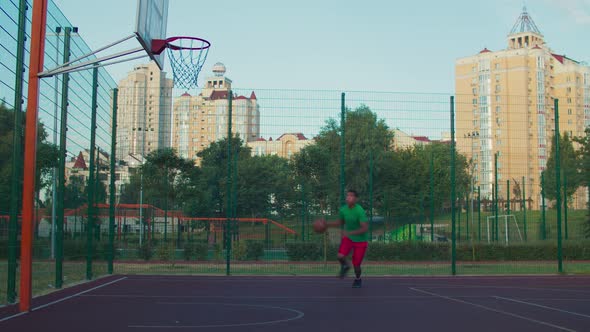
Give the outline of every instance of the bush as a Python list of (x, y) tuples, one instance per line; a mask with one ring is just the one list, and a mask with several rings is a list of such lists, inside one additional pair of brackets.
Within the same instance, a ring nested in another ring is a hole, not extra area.
[[(87, 246), (85, 240), (64, 240), (63, 248), (64, 252), (64, 260), (81, 260), (87, 258)], [(96, 256), (96, 246), (93, 242), (93, 251)]]
[(215, 243), (213, 257), (215, 261), (220, 261), (224, 259), (223, 253), (224, 253), (222, 244), (218, 243), (216, 245)]
[(153, 256), (153, 252), (151, 244), (147, 243), (139, 247), (138, 254), (139, 258), (145, 260), (145, 261), (149, 261)]
[(443, 261), (450, 260), (450, 245), (446, 244), (442, 244), (422, 242), (400, 242), (398, 243), (370, 243), (366, 256), (368, 260), (377, 261)]
[(184, 252), (184, 259), (188, 261), (191, 260), (207, 260), (208, 252), (208, 247), (206, 243), (189, 242), (185, 244), (183, 254)]
[(294, 242), (286, 244), (286, 249), (289, 260), (294, 261), (315, 261), (323, 259), (323, 248), (320, 243), (312, 242)]
[(156, 257), (158, 260), (165, 261), (169, 261), (174, 259), (174, 257), (175, 251), (174, 246), (167, 244), (162, 244), (156, 247)]
[(243, 261), (247, 260), (247, 255), (246, 257), (247, 251), (246, 242), (242, 241), (243, 242), (234, 242), (232, 245), (232, 256), (234, 260)]
[[(553, 242), (537, 242), (513, 244), (507, 246), (502, 244), (475, 244), (474, 247), (466, 243), (459, 243), (456, 249), (457, 261), (553, 261), (557, 259), (557, 245)], [(449, 243), (416, 242), (382, 243), (370, 243), (366, 256), (367, 260), (374, 261), (416, 261), (443, 262), (451, 260), (451, 249)], [(323, 248), (322, 243), (309, 242), (303, 243), (298, 242), (294, 243), (287, 243), (286, 248), (289, 261), (318, 261), (323, 259)], [(563, 260), (590, 260), (590, 241), (563, 241)], [(327, 255), (327, 260), (336, 260), (337, 245), (329, 245)]]
[(248, 260), (253, 260), (257, 261), (264, 256), (264, 242), (262, 241), (250, 240), (246, 240), (245, 245), (246, 245), (245, 252), (245, 259)]

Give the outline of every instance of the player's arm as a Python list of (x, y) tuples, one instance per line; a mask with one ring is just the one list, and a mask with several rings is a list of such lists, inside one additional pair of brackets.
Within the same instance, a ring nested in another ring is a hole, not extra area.
[(358, 235), (366, 233), (368, 230), (368, 222), (365, 221), (360, 223), (360, 227), (356, 230), (347, 232), (348, 235)]
[(338, 220), (331, 222), (326, 222), (327, 229), (328, 228), (340, 228), (344, 223), (343, 219), (338, 219)]
[(339, 228), (343, 226), (344, 224), (344, 217), (341, 211), (340, 210), (338, 220), (331, 222), (327, 222), (326, 224), (327, 228)]

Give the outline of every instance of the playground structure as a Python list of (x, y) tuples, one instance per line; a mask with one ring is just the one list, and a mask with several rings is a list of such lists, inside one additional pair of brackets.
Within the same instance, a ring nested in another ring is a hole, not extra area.
[[(187, 217), (182, 212), (175, 210), (166, 211), (149, 204), (118, 204), (115, 209), (115, 245), (128, 246), (142, 236), (144, 241), (150, 243), (154, 240), (175, 240), (177, 248), (185, 241), (199, 241), (214, 245), (222, 242), (226, 233), (226, 225), (231, 225), (231, 235), (234, 241), (245, 240), (253, 240), (264, 241), (267, 248), (271, 248), (274, 243), (283, 243), (298, 236), (296, 231), (276, 221), (265, 218), (232, 218), (228, 224), (228, 218), (204, 217)], [(83, 238), (86, 233), (86, 227), (88, 219), (88, 206), (84, 205), (74, 209), (66, 209), (64, 215), (64, 238), (69, 239)], [(103, 236), (107, 236), (109, 229), (109, 213), (110, 206), (106, 204), (95, 204), (94, 233), (97, 240)], [(51, 238), (51, 212), (44, 209), (37, 211), (35, 222), (35, 237), (40, 238)], [(7, 233), (8, 229), (9, 216), (0, 216), (0, 234)]]

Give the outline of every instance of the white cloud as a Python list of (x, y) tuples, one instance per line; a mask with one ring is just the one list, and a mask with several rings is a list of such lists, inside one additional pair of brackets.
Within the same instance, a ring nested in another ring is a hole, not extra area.
[(547, 0), (552, 4), (559, 7), (567, 12), (568, 14), (573, 20), (576, 24), (586, 25), (590, 24), (590, 0)]

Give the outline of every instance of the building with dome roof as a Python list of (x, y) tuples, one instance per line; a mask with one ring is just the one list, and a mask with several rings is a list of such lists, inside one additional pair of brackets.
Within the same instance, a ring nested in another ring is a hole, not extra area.
[[(198, 163), (199, 159), (197, 154), (208, 147), (211, 143), (227, 137), (228, 113), (228, 94), (232, 87), (232, 82), (226, 75), (227, 69), (223, 63), (218, 62), (212, 67), (213, 76), (207, 78), (204, 86), (196, 96), (186, 92), (173, 100), (173, 128), (172, 147), (176, 149), (180, 156), (194, 160)], [(232, 133), (239, 136), (245, 143), (256, 141), (260, 135), (260, 114), (258, 102), (255, 92), (253, 91), (246, 96), (234, 94), (232, 102)]]
[[(457, 148), (469, 160), (473, 160), (473, 171), (476, 189), (480, 185), (482, 198), (491, 198), (495, 179), (494, 155), (498, 157), (498, 195), (501, 200), (507, 196), (507, 180), (520, 187), (524, 179), (524, 190), (532, 208), (539, 208), (541, 199), (540, 185), (541, 173), (546, 169), (551, 147), (554, 125), (554, 101), (558, 98), (560, 112), (559, 123), (561, 132), (573, 136), (583, 136), (585, 128), (590, 127), (590, 67), (552, 50), (525, 7), (507, 36), (507, 49), (495, 51), (485, 48), (476, 54), (456, 60), (455, 69)], [(583, 188), (575, 195), (571, 208), (583, 208), (586, 202), (587, 189)]]

